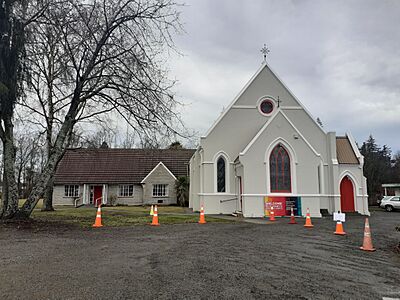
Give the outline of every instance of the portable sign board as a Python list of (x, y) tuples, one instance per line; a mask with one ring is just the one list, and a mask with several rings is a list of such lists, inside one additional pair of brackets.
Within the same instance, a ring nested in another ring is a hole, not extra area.
[(290, 216), (291, 212), (291, 208), (293, 208), (294, 214), (296, 216), (301, 216), (301, 198), (299, 197), (282, 197), (276, 196), (270, 197), (266, 196), (265, 198), (264, 196), (264, 215), (268, 217), (271, 207), (275, 208), (274, 209), (274, 215), (277, 216)]
[(265, 197), (264, 200), (264, 204), (265, 216), (269, 216), (269, 214), (272, 206), (274, 209), (274, 215), (277, 216), (281, 216), (285, 215), (286, 206), (285, 204), (286, 198), (284, 197)]
[(345, 213), (334, 213), (333, 216), (333, 220), (336, 221), (345, 222)]
[(301, 202), (301, 198), (299, 197), (286, 197), (286, 216), (290, 216), (291, 214), (291, 208), (293, 208), (294, 214), (296, 216), (300, 216), (302, 215)]

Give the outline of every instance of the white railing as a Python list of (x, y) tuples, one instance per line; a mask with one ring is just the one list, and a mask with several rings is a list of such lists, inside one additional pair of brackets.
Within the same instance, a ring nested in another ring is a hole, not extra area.
[(83, 201), (82, 197), (79, 197), (74, 199), (74, 204), (75, 208), (80, 207), (78, 206), (82, 206), (77, 204), (81, 201), (82, 201), (82, 205), (83, 205)]
[(102, 198), (104, 197), (100, 197), (96, 199), (95, 198), (94, 205), (97, 207), (98, 200), (100, 200), (100, 205), (102, 205)]
[(227, 199), (221, 200), (220, 199), (220, 203), (222, 203), (232, 201), (238, 200), (237, 196), (236, 198)]
[[(78, 198), (73, 199), (75, 208), (79, 207), (83, 205), (84, 205), (83, 200), (83, 198), (82, 197), (78, 197)], [(100, 199), (100, 205), (104, 204), (102, 202), (102, 198), (104, 197), (100, 197), (96, 199), (95, 199), (93, 203), (93, 205), (97, 207), (97, 204)]]

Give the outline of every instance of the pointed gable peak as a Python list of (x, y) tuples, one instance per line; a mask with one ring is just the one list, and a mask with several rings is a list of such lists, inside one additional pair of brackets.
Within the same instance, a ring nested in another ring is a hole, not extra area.
[[(280, 84), (283, 89), (288, 96), (292, 98), (292, 102), (296, 103), (295, 105), (304, 110), (305, 112), (312, 120), (321, 130), (322, 132), (326, 134), (323, 128), (322, 128), (317, 124), (316, 120), (312, 115), (305, 107), (301, 102), (292, 92), (285, 84), (281, 79), (273, 70), (267, 62), (266, 60), (262, 62), (260, 67), (241, 90), (229, 105), (220, 115), (217, 119), (202, 138), (206, 138), (213, 130), (217, 125), (232, 108), (249, 88), (257, 79), (262, 73), (271, 75), (278, 84)], [(264, 94), (259, 96), (265, 96)], [(280, 95), (276, 95), (277, 97)]]
[(248, 88), (251, 84), (264, 69), (268, 66), (266, 62), (267, 61), (263, 61), (261, 65), (254, 75), (250, 78), (250, 79), (237, 95), (230, 104), (226, 107), (213, 124), (208, 130), (205, 135), (200, 138), (206, 138), (212, 131), (215, 127), (238, 100)]

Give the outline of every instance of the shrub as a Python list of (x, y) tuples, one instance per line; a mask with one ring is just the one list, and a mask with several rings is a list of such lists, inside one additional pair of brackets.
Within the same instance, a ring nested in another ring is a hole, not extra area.
[(177, 200), (177, 204), (182, 207), (188, 207), (189, 203), (189, 178), (185, 176), (182, 176), (177, 178), (175, 186), (176, 190)]

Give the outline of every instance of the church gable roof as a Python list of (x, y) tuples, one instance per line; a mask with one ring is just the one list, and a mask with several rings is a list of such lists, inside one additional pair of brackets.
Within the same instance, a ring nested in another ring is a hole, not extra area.
[(359, 162), (354, 152), (350, 142), (347, 136), (340, 136), (336, 137), (336, 145), (337, 159), (339, 164), (359, 164)]
[(250, 85), (261, 72), (264, 69), (265, 65), (264, 63), (251, 78), (241, 90), (238, 94), (229, 105), (219, 116), (216, 120), (208, 130), (204, 136), (202, 136), (202, 138), (206, 138), (213, 130), (216, 126), (223, 118), (228, 112), (228, 111), (232, 109), (233, 106), (242, 95), (247, 89)]
[[(306, 114), (325, 135), (326, 133), (316, 122), (311, 114), (304, 106), (294, 95), (290, 90), (284, 83), (270, 67), (266, 62), (263, 62), (261, 66), (230, 104), (217, 119), (202, 138), (206, 138), (222, 120), (225, 116), (231, 109), (240, 108), (253, 108), (257, 109), (256, 103), (259, 98), (265, 96), (271, 96), (276, 97), (280, 95), (264, 95), (258, 94), (257, 96), (249, 95), (248, 94), (253, 84), (262, 73), (264, 71), (263, 75), (270, 76), (271, 80), (276, 83), (273, 84), (276, 88), (278, 84), (280, 89), (282, 87), (287, 94), (293, 100), (290, 102), (295, 104), (289, 104), (289, 108), (293, 108), (293, 105), (298, 108), (304, 110)], [(250, 105), (244, 105), (243, 99), (248, 99), (251, 98), (254, 104)], [(284, 110), (285, 103), (281, 106)], [(283, 96), (285, 96), (281, 94), (281, 101)]]

